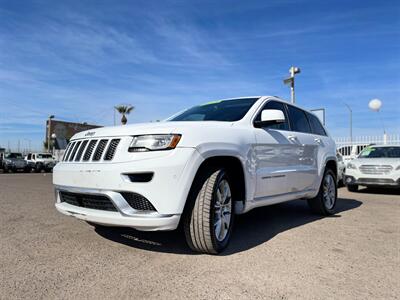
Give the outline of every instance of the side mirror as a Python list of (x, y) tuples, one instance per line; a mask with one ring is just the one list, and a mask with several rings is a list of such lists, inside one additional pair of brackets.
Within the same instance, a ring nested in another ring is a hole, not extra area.
[(262, 127), (267, 125), (281, 123), (285, 122), (285, 117), (282, 111), (280, 110), (270, 109), (266, 109), (261, 112), (261, 121), (257, 121), (253, 124), (257, 127)]

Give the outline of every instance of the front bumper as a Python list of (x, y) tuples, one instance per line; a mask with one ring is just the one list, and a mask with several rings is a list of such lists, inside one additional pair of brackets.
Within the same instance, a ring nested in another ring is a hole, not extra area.
[(383, 186), (391, 187), (400, 188), (400, 179), (396, 180), (395, 180), (391, 178), (372, 178), (364, 177), (356, 178), (352, 176), (346, 174), (345, 179), (345, 184), (348, 185), (353, 185), (374, 186), (378, 186), (385, 187)]
[[(146, 213), (132, 209), (122, 196), (118, 192), (110, 191), (86, 189), (81, 189), (56, 186), (56, 209), (61, 213), (65, 215), (70, 216), (86, 221), (109, 226), (119, 226), (130, 227), (144, 231), (167, 230), (173, 230), (177, 228), (180, 219), (180, 215), (162, 215), (156, 212), (146, 212)], [(77, 192), (85, 194), (102, 195), (110, 199), (118, 211), (108, 211), (81, 207), (64, 202), (61, 202), (60, 191)]]
[[(81, 163), (61, 162), (56, 165), (53, 171), (53, 181), (56, 191), (56, 209), (66, 215), (73, 216), (79, 219), (95, 223), (114, 226), (126, 226), (141, 230), (172, 230), (177, 227), (192, 183), (197, 170), (203, 159), (197, 150), (193, 148), (177, 148), (172, 151), (166, 151), (161, 157), (159, 152), (154, 154), (158, 157), (143, 159), (138, 159), (126, 162), (110, 163)], [(60, 201), (60, 191), (75, 193), (103, 195), (111, 200), (117, 211), (109, 211), (78, 206)], [(156, 211), (137, 211), (130, 206), (120, 194), (126, 192), (136, 193), (147, 199), (154, 207)], [(150, 172), (154, 174), (150, 182), (132, 182), (126, 174), (146, 173)], [(137, 153), (136, 158), (141, 154)]]

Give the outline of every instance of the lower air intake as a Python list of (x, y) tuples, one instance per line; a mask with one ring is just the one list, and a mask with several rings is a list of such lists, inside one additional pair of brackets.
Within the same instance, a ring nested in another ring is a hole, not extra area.
[(60, 191), (60, 196), (61, 202), (65, 202), (72, 205), (87, 208), (100, 210), (111, 211), (117, 211), (117, 210), (109, 198), (105, 196), (101, 195), (85, 194), (79, 193), (75, 193)]
[(156, 210), (152, 204), (143, 196), (139, 194), (130, 192), (121, 192), (121, 194), (131, 207), (136, 210), (143, 211), (156, 211)]

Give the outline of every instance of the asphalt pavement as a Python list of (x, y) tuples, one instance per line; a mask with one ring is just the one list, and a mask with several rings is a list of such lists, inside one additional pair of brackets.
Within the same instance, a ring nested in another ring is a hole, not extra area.
[(305, 200), (299, 200), (254, 210), (236, 219), (233, 238), (227, 250), (219, 256), (201, 255), (191, 252), (186, 245), (182, 231), (145, 233), (126, 228), (95, 228), (81, 221), (59, 214), (55, 209), (51, 174), (0, 174), (0, 299), (108, 299), (112, 298), (133, 299), (149, 298), (170, 299), (395, 299), (400, 297), (400, 194), (392, 190), (362, 190), (358, 193), (350, 193), (344, 188), (340, 189), (336, 215), (324, 218), (310, 214)]

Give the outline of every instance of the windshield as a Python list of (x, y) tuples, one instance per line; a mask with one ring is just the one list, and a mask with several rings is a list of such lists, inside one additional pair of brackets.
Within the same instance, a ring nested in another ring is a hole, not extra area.
[(39, 154), (38, 153), (37, 158), (45, 159), (49, 159), (53, 157), (52, 156), (51, 154)]
[(235, 121), (242, 119), (251, 107), (259, 98), (243, 98), (241, 99), (226, 100), (216, 101), (210, 102), (205, 104), (193, 107), (175, 116), (167, 121), (226, 121), (230, 122)]
[(6, 158), (13, 159), (22, 158), (22, 154), (20, 153), (9, 153), (5, 155)]
[(400, 146), (398, 147), (367, 147), (360, 153), (359, 158), (400, 158)]

